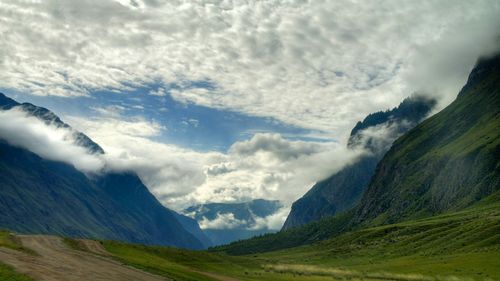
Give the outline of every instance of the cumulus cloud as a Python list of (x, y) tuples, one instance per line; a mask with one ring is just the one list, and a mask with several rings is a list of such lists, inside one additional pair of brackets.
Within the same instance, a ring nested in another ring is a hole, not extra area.
[[(91, 94), (97, 90), (123, 91), (151, 83), (176, 84), (176, 90), (171, 92), (172, 96), (181, 101), (238, 111), (253, 115), (273, 117), (286, 123), (335, 133), (339, 139), (345, 137), (354, 123), (368, 113), (397, 105), (403, 97), (422, 88), (448, 102), (464, 81), (477, 56), (488, 50), (493, 38), (498, 35), (500, 3), (496, 0), (464, 1), (393, 1), (358, 3), (350, 1), (188, 1), (111, 1), (93, 0), (71, 1), (28, 1), (6, 0), (0, 3), (0, 63), (3, 70), (0, 74), (1, 86), (40, 95), (74, 96)], [(208, 81), (215, 86), (208, 89), (193, 86), (191, 81)], [(163, 95), (162, 89), (156, 89), (150, 94)]]
[(208, 179), (197, 190), (187, 197), (208, 202), (240, 202), (246, 199), (257, 198), (275, 199), (283, 201), (287, 206), (305, 192), (315, 181), (325, 178), (357, 157), (362, 151), (349, 150), (336, 143), (321, 143), (287, 140), (278, 134), (266, 134), (260, 133), (255, 135), (249, 140), (235, 143), (223, 157), (215, 164), (208, 167), (206, 175)]
[(285, 207), (280, 209), (276, 212), (275, 213), (265, 217), (255, 217), (255, 222), (250, 228), (250, 229), (255, 230), (263, 229), (276, 230), (280, 230), (289, 214), (290, 210), (288, 207)]
[[(136, 171), (141, 178), (150, 189), (165, 205), (180, 211), (191, 205), (209, 202), (241, 202), (257, 198), (276, 199), (282, 201), (287, 207), (305, 192), (315, 181), (325, 178), (359, 156), (363, 151), (349, 150), (337, 143), (323, 143), (287, 140), (278, 134), (255, 134), (250, 140), (237, 142), (225, 153), (217, 152), (199, 152), (151, 140), (152, 135), (144, 133), (154, 131), (157, 126), (153, 123), (135, 122), (104, 117), (98, 117), (91, 119), (73, 117), (69, 119), (74, 126), (87, 134), (105, 149), (107, 164), (111, 169), (127, 169)], [(131, 134), (134, 130), (128, 130), (129, 122), (139, 127), (142, 133)]]
[(236, 218), (234, 214), (230, 212), (222, 213), (217, 213), (216, 217), (212, 219), (208, 219), (207, 217), (203, 217), (199, 222), (201, 229), (235, 229), (258, 230), (266, 230), (273, 231), (281, 229), (281, 228), (287, 217), (290, 211), (289, 207), (284, 207), (271, 214), (265, 217), (261, 217), (255, 214), (251, 213), (251, 217), (248, 219), (240, 219)]
[(246, 225), (247, 223), (246, 221), (235, 218), (234, 214), (230, 213), (218, 213), (215, 219), (211, 220), (208, 220), (208, 219), (204, 217), (201, 221), (199, 221), (200, 228), (205, 229), (230, 229), (239, 228)]
[(58, 127), (53, 124), (48, 124), (35, 117), (31, 116), (20, 108), (14, 107), (13, 109), (7, 110), (0, 110), (0, 138), (5, 140), (11, 144), (17, 146), (27, 149), (46, 159), (65, 162), (68, 163), (85, 172), (96, 172), (104, 168), (106, 162), (99, 155), (90, 153), (89, 150), (76, 144), (77, 140), (76, 132), (70, 128)]

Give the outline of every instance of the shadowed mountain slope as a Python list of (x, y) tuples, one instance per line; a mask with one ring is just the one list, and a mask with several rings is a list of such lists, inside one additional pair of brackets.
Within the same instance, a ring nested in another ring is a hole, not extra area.
[[(23, 233), (36, 233), (118, 240), (139, 243), (174, 246), (197, 249), (206, 248), (211, 244), (199, 227), (195, 220), (176, 213), (161, 205), (142, 183), (138, 176), (130, 172), (105, 172), (94, 174), (84, 174), (70, 165), (61, 162), (46, 160), (27, 150), (13, 145), (0, 138), (0, 227)], [(29, 104), (20, 104), (0, 93), (0, 109), (7, 110), (16, 107), (20, 107), (29, 114), (36, 117), (53, 126), (63, 127), (74, 131), (76, 144), (87, 148), (89, 152), (98, 155), (105, 152), (98, 145), (85, 135), (72, 129), (49, 110)]]

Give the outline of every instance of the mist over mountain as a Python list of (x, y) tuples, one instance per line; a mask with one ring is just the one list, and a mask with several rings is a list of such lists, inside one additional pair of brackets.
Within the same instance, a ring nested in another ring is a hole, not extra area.
[(348, 143), (348, 149), (364, 149), (366, 153), (358, 157), (356, 161), (324, 180), (318, 182), (301, 198), (293, 203), (291, 210), (284, 224), (283, 229), (299, 226), (352, 208), (358, 203), (362, 195), (375, 171), (375, 167), (394, 140), (415, 126), (428, 115), (436, 103), (433, 99), (423, 96), (416, 95), (405, 99), (399, 106), (390, 110), (377, 112), (367, 116), (362, 122), (358, 122), (351, 132)]
[[(209, 247), (211, 243), (199, 228), (195, 220), (176, 213), (161, 205), (134, 173), (123, 171), (104, 171), (83, 173), (71, 165), (72, 161), (68, 159), (64, 162), (44, 158), (26, 149), (32, 148), (44, 154), (44, 149), (58, 150), (57, 148), (37, 147), (37, 141), (42, 141), (51, 134), (41, 135), (33, 140), (33, 135), (24, 135), (6, 123), (10, 121), (16, 121), (16, 117), (25, 118), (23, 114), (33, 117), (51, 127), (53, 137), (61, 137), (74, 142), (74, 146), (61, 143), (60, 149), (67, 152), (54, 157), (76, 157), (74, 150), (79, 148), (85, 151), (77, 156), (94, 157), (104, 154), (102, 148), (85, 135), (73, 129), (48, 110), (31, 104), (20, 104), (0, 93), (0, 107), (4, 116), (0, 130), (0, 186), (0, 227), (23, 233), (34, 233), (55, 234), (68, 236), (118, 240), (139, 243), (176, 246), (197, 249)], [(59, 129), (64, 129), (64, 136), (57, 135)]]
[[(338, 236), (353, 230), (363, 230), (370, 227), (398, 223), (414, 219), (432, 218), (439, 214), (464, 211), (487, 206), (495, 210), (499, 200), (500, 178), (500, 54), (479, 60), (455, 101), (438, 113), (427, 119), (398, 138), (376, 166), (374, 174), (358, 203), (346, 211), (306, 224), (248, 240), (235, 243), (216, 249), (235, 254), (245, 254), (270, 251), (314, 243), (326, 239), (334, 239)], [(470, 243), (480, 243), (474, 239), (490, 239), (493, 228), (484, 230), (476, 235), (464, 234)], [(453, 220), (443, 225), (438, 232), (447, 230), (457, 223)], [(391, 239), (405, 236), (404, 232), (395, 234)], [(425, 230), (417, 228), (416, 233)], [(389, 233), (391, 229), (386, 229), (384, 233)], [(397, 230), (398, 226), (391, 226)]]
[(104, 154), (104, 150), (96, 143), (84, 134), (73, 129), (67, 124), (62, 121), (59, 117), (49, 110), (45, 108), (36, 106), (30, 103), (20, 103), (6, 96), (2, 93), (0, 93), (0, 109), (9, 110), (15, 107), (16, 108), (21, 110), (31, 116), (35, 117), (43, 122), (47, 125), (53, 126), (57, 128), (62, 128), (70, 130), (74, 134), (75, 138), (75, 144), (83, 147), (87, 149), (90, 153), (100, 154)]

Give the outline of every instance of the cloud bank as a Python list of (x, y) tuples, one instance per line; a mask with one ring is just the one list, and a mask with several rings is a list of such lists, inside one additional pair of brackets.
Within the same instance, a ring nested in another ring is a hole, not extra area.
[[(277, 199), (289, 204), (304, 193), (306, 189), (316, 181), (326, 177), (357, 157), (362, 151), (348, 150), (338, 143), (322, 143), (287, 140), (278, 134), (260, 133), (246, 141), (236, 142), (226, 153), (216, 152), (198, 152), (151, 140), (153, 134), (147, 135), (143, 133), (132, 134), (125, 126), (116, 124), (131, 122), (104, 118), (85, 119), (74, 117), (69, 120), (78, 129), (86, 133), (106, 150), (108, 166), (113, 169), (128, 169), (136, 171), (153, 193), (164, 203), (170, 207), (180, 210), (192, 205), (209, 202), (240, 202), (256, 198)], [(142, 127), (143, 132), (153, 132), (157, 126), (153, 123), (134, 122), (136, 126)]]

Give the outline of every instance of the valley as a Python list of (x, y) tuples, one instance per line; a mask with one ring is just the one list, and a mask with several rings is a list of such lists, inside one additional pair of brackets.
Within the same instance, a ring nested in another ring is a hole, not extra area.
[(325, 281), (329, 280), (394, 281), (500, 281), (500, 2), (493, 0), (460, 1), (391, 1), (176, 1), (149, 0), (79, 1), (1, 1), (0, 6), (0, 241), (0, 281)]

